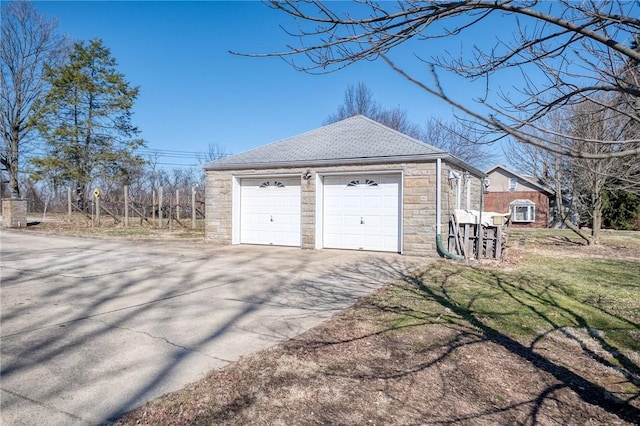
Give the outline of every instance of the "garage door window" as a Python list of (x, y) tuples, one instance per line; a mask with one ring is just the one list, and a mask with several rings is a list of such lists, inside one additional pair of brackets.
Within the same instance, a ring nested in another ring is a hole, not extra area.
[(282, 182), (278, 181), (266, 181), (259, 185), (260, 188), (284, 188), (285, 186)]
[(347, 184), (347, 187), (355, 187), (360, 186), (377, 187), (378, 183), (374, 180), (370, 179), (366, 179), (360, 180), (362, 179), (355, 179), (357, 180), (353, 180)]

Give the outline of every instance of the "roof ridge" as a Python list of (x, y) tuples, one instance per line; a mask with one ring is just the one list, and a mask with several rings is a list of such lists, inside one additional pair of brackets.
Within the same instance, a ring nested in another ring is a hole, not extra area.
[(356, 115), (345, 119), (278, 140), (255, 148), (204, 164), (203, 168), (207, 170), (233, 165), (240, 167), (249, 167), (253, 165), (273, 163), (282, 164), (291, 164), (335, 162), (341, 159), (347, 162), (357, 160), (378, 162), (384, 159), (432, 158), (434, 156), (451, 156), (443, 150), (392, 128), (363, 115)]
[(361, 114), (350, 117), (350, 118), (361, 117), (367, 120), (376, 125), (395, 133), (413, 143), (418, 144), (422, 147), (426, 146), (433, 149), (441, 152), (445, 152), (445, 151), (437, 147), (408, 135), (390, 127), (383, 124), (364, 115)]

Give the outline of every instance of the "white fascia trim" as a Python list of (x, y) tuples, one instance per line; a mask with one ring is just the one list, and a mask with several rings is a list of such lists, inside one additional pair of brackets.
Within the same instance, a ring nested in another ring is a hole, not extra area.
[(393, 169), (377, 170), (350, 171), (323, 172), (317, 172), (317, 175), (324, 177), (325, 176), (359, 176), (373, 174), (399, 174), (403, 175), (403, 169)]
[(259, 179), (259, 178), (280, 177), (298, 177), (302, 178), (302, 174), (305, 172), (300, 172), (296, 173), (272, 173), (250, 174), (234, 174), (233, 176), (238, 179), (254, 178)]

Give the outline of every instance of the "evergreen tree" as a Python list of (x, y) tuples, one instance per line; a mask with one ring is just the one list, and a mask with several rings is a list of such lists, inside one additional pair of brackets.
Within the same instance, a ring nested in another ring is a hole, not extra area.
[(606, 228), (621, 230), (640, 230), (640, 197), (630, 192), (621, 190), (615, 191), (607, 191), (605, 194), (605, 201), (602, 214), (603, 226)]
[(136, 137), (140, 132), (131, 122), (131, 110), (139, 92), (139, 87), (130, 87), (123, 74), (116, 71), (116, 61), (101, 40), (95, 39), (87, 43), (79, 42), (75, 43), (67, 62), (61, 66), (47, 69), (45, 74), (51, 88), (38, 107), (35, 123), (46, 144), (46, 155), (32, 160), (32, 175), (37, 179), (47, 178), (53, 181), (54, 185), (65, 183), (75, 185), (78, 207), (84, 210), (90, 186), (97, 178), (125, 179), (128, 171), (145, 161), (133, 152), (144, 145), (144, 141)]

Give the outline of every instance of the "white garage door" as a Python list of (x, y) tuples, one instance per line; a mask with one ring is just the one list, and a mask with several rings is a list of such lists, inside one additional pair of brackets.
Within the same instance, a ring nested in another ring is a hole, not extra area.
[(300, 246), (300, 177), (295, 178), (280, 178), (242, 179), (240, 183), (241, 188), (240, 213), (240, 243), (249, 244), (266, 244), (290, 246)]
[(400, 191), (401, 175), (381, 175), (343, 176), (324, 176), (323, 223), (323, 246), (327, 248), (370, 250), (400, 252), (400, 244), (399, 233)]

